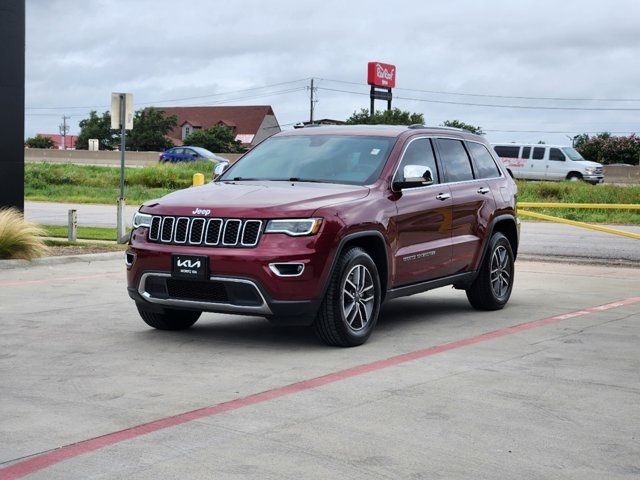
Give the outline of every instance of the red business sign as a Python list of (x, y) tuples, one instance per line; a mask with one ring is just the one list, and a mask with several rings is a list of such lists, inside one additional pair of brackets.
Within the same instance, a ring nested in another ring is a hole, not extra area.
[(381, 87), (394, 88), (396, 84), (396, 69), (395, 65), (388, 64), (377, 62), (368, 62), (368, 84)]

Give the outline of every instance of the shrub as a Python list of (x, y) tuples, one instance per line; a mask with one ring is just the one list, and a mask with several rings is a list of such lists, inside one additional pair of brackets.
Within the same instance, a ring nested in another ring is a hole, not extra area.
[(20, 212), (13, 208), (0, 209), (0, 259), (22, 259), (31, 260), (44, 254), (48, 250), (40, 237), (45, 233), (39, 226), (25, 220)]

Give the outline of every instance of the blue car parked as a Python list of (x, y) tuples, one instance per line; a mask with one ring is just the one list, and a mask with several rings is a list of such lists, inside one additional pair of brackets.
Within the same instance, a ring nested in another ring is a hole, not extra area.
[(204, 160), (208, 160), (216, 162), (227, 162), (228, 160), (215, 154), (204, 148), (191, 146), (183, 146), (179, 147), (173, 147), (161, 153), (159, 157), (159, 163), (170, 162), (187, 162)]

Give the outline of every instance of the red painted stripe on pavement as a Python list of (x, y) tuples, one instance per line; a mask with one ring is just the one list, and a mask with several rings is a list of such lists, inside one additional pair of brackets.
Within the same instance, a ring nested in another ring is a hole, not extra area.
[(109, 276), (124, 275), (124, 271), (120, 271), (116, 272), (110, 272), (97, 274), (76, 276), (56, 277), (31, 280), (23, 280), (0, 282), (0, 287), (7, 287), (29, 285), (45, 284), (66, 281), (84, 280), (104, 278)]
[(455, 341), (434, 346), (338, 371), (322, 376), (287, 385), (244, 397), (161, 419), (58, 448), (32, 457), (0, 469), (0, 480), (11, 480), (20, 478), (68, 459), (147, 434), (202, 418), (207, 417), (261, 403), (368, 373), (448, 351), (560, 322), (566, 320), (625, 306), (640, 302), (640, 297), (632, 297), (623, 300), (516, 325)]

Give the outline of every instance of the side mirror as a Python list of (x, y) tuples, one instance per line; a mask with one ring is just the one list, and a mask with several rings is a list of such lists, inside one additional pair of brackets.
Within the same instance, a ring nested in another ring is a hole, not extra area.
[(229, 162), (220, 162), (215, 165), (214, 170), (214, 179), (218, 177), (228, 168), (229, 164)]
[(433, 174), (430, 168), (420, 165), (406, 165), (403, 170), (403, 179), (394, 181), (392, 185), (393, 190), (399, 191), (405, 188), (411, 188), (432, 185), (433, 183)]

